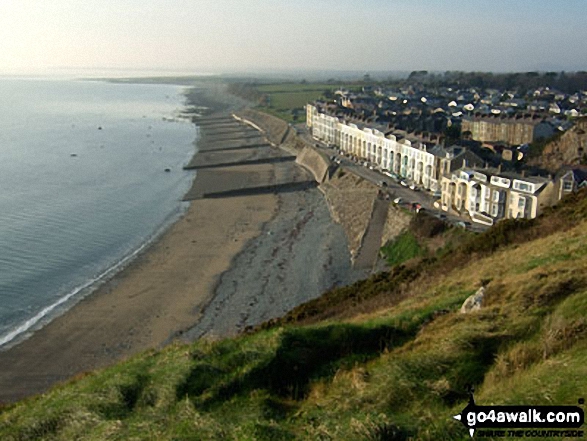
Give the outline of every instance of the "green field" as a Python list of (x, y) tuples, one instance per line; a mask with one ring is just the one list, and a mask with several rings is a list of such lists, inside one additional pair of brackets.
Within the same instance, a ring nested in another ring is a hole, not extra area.
[(288, 83), (256, 86), (256, 90), (263, 96), (259, 109), (268, 113), (272, 114), (289, 122), (305, 122), (305, 113), (304, 106), (317, 100), (324, 99), (326, 92), (332, 93), (338, 88), (331, 84), (322, 83), (314, 84)]

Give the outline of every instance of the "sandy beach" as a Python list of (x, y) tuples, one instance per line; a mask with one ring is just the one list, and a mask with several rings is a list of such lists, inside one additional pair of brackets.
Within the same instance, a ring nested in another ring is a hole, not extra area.
[[(151, 247), (124, 270), (70, 310), (15, 347), (0, 353), (0, 402), (8, 402), (46, 390), (50, 386), (82, 372), (105, 366), (145, 349), (161, 347), (197, 322), (214, 289), (220, 274), (229, 268), (231, 261), (244, 247), (248, 241), (259, 234), (263, 225), (273, 217), (277, 208), (277, 197), (273, 195), (261, 195), (242, 198), (198, 200), (193, 202), (185, 216)], [(201, 183), (196, 178), (195, 187)]]
[[(343, 229), (332, 220), (322, 193), (316, 187), (277, 194), (248, 194), (243, 196), (206, 198), (206, 194), (238, 188), (304, 180), (309, 178), (309, 173), (291, 161), (199, 169), (193, 185), (186, 198), (191, 204), (185, 215), (123, 270), (69, 310), (16, 346), (0, 352), (0, 403), (6, 403), (43, 392), (52, 386), (82, 373), (109, 365), (144, 350), (162, 347), (177, 339), (188, 342), (203, 337), (214, 338), (232, 335), (286, 312), (300, 303), (314, 298), (330, 287), (351, 282), (355, 277), (351, 268), (347, 242)], [(202, 152), (214, 144), (203, 128)], [(288, 155), (276, 149), (270, 156)], [(259, 154), (265, 157), (269, 153), (260, 150)]]

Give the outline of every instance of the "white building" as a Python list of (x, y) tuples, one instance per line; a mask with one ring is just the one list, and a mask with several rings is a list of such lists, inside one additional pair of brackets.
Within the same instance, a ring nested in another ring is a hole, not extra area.
[(555, 201), (556, 194), (554, 182), (550, 179), (539, 177), (527, 177), (511, 173), (505, 173), (483, 169), (462, 168), (447, 176), (442, 177), (442, 189), (441, 206), (444, 211), (453, 210), (461, 214), (468, 214), (473, 221), (488, 225), (492, 225), (496, 221), (503, 218), (524, 218), (531, 219), (537, 217), (545, 206), (551, 206)]
[(329, 145), (339, 147), (344, 153), (354, 155), (363, 160), (371, 162), (381, 169), (392, 171), (420, 186), (435, 191), (438, 187), (438, 174), (435, 168), (435, 156), (427, 145), (421, 142), (404, 138), (398, 140), (397, 136), (392, 133), (385, 133), (383, 128), (369, 127), (361, 127), (357, 124), (340, 121), (336, 117), (320, 112), (314, 105), (307, 105), (307, 125), (315, 139), (322, 141)]

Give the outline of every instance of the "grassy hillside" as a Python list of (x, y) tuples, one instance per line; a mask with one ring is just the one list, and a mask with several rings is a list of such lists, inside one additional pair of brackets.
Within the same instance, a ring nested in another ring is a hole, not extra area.
[[(536, 221), (506, 222), (455, 247), (439, 249), (434, 256), (393, 268), (390, 272), (330, 293), (293, 311), (282, 320), (266, 325), (262, 330), (234, 339), (172, 346), (160, 352), (149, 352), (105, 370), (83, 376), (42, 396), (0, 410), (0, 440), (52, 439), (126, 440), (131, 439), (337, 440), (470, 439), (461, 424), (450, 418), (466, 405), (468, 386), (474, 386), (479, 404), (576, 404), (587, 389), (587, 220), (587, 200), (582, 193)], [(463, 315), (458, 311), (464, 300), (478, 289), (482, 282), (488, 285), (482, 310)]]

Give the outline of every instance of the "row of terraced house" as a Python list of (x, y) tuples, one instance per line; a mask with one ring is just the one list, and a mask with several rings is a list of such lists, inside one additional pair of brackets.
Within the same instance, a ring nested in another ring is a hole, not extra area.
[(436, 204), (440, 209), (466, 215), (476, 222), (489, 225), (502, 218), (534, 218), (546, 207), (555, 204), (565, 193), (576, 190), (578, 186), (587, 185), (587, 181), (575, 177), (582, 174), (571, 174), (575, 178), (571, 185), (562, 177), (570, 175), (561, 172), (559, 178), (549, 177), (527, 176), (484, 167), (483, 161), (475, 154), (463, 147), (455, 145), (449, 147), (401, 132), (390, 130), (386, 127), (347, 121), (321, 110), (317, 105), (309, 104), (306, 108), (306, 123), (314, 138), (330, 146), (339, 148), (345, 153), (370, 162), (383, 171), (390, 171), (418, 186), (440, 196)]

